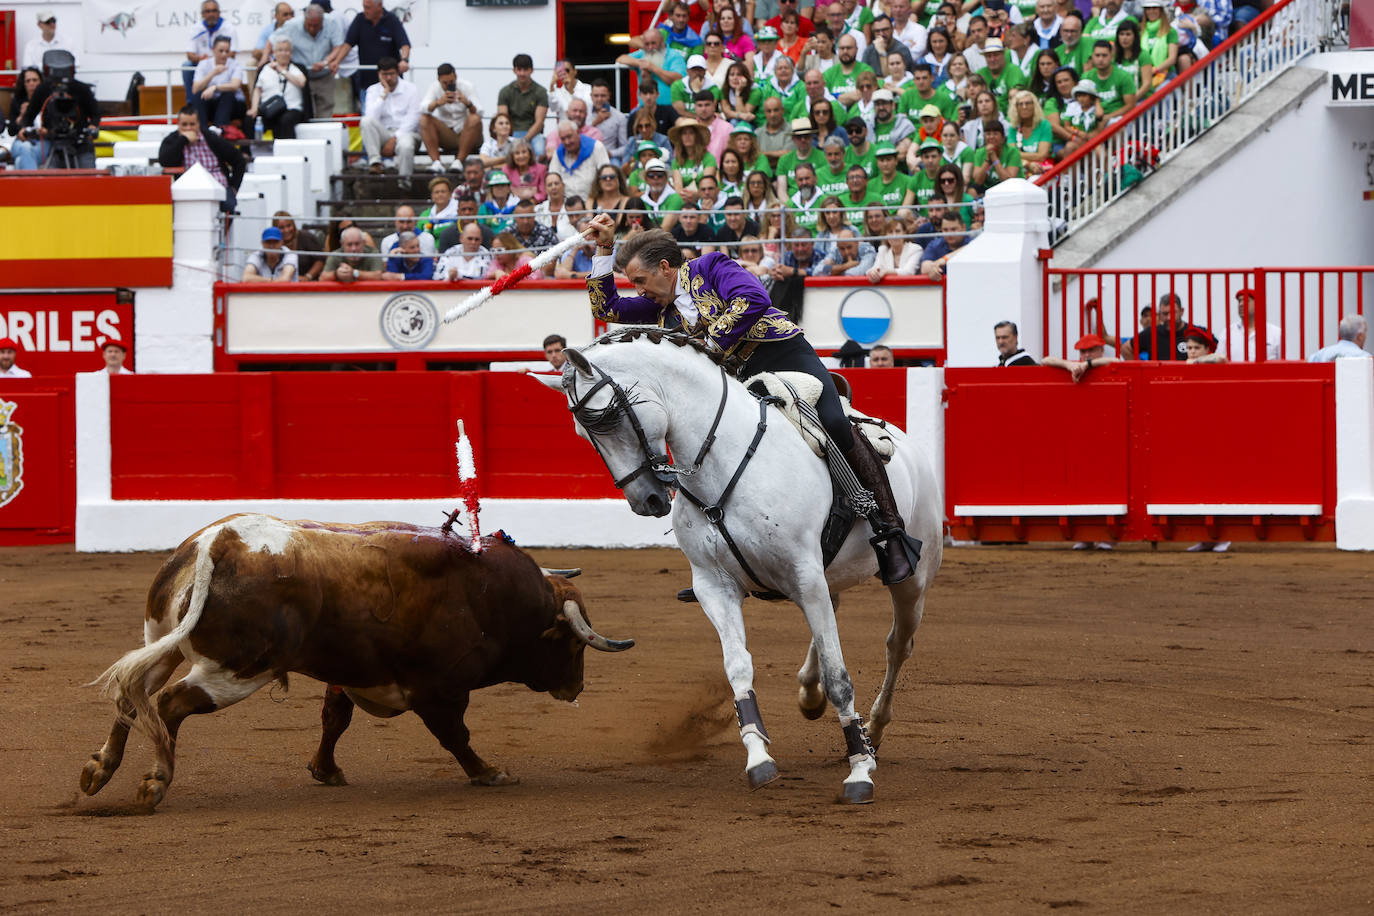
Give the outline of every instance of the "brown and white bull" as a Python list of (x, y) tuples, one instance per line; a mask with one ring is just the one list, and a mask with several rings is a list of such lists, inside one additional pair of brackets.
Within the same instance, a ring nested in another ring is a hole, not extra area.
[[(136, 721), (153, 738), (157, 759), (136, 794), (140, 803), (155, 808), (172, 782), (177, 732), (186, 716), (220, 710), (294, 671), (336, 686), (325, 691), (322, 741), (308, 768), (317, 780), (330, 784), (345, 783), (334, 757), (334, 745), (349, 724), (355, 703), (371, 714), (389, 717), (413, 709), (477, 785), (498, 785), (517, 781), (473, 752), (463, 719), (472, 689), (513, 681), (571, 702), (583, 689), (583, 648), (620, 652), (634, 643), (601, 637), (589, 626), (578, 589), (503, 539), (489, 537), (475, 554), (466, 540), (440, 530), (383, 521), (353, 525), (284, 520), (248, 513), (224, 518), (186, 539), (162, 567), (149, 590), (144, 625), (145, 647), (127, 653), (96, 680), (118, 705), (119, 715), (105, 744), (84, 767), (79, 784), (89, 796), (101, 790), (120, 765), (130, 727)], [(183, 660), (192, 664), (186, 676), (152, 700)]]

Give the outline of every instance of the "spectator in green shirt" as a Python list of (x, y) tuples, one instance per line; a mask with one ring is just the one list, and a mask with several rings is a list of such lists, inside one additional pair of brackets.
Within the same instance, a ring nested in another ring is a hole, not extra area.
[(846, 208), (863, 207), (863, 210), (847, 209), (849, 222), (856, 225), (863, 223), (870, 208), (883, 208), (883, 202), (871, 188), (868, 176), (862, 165), (855, 164), (849, 167), (846, 177), (846, 191), (839, 198), (841, 205)]
[(1114, 46), (1110, 41), (1100, 40), (1095, 42), (1092, 54), (1092, 69), (1086, 75), (1097, 87), (1100, 101), (1104, 112), (1109, 119), (1116, 113), (1134, 107), (1137, 98), (1135, 78), (1114, 64)]
[(985, 146), (977, 150), (974, 154), (972, 171), (973, 183), (986, 191), (1001, 181), (1022, 176), (1022, 161), (1018, 150), (1006, 143), (1006, 134), (1000, 121), (995, 120), (984, 122)]
[(943, 159), (943, 145), (935, 138), (923, 140), (919, 148), (919, 161), (922, 168), (911, 176), (909, 186), (915, 195), (915, 204), (924, 205), (937, 190), (937, 175)]
[(1017, 90), (1013, 95), (1009, 119), (1013, 132), (1012, 143), (1020, 153), (1027, 176), (1037, 174), (1043, 170), (1042, 166), (1051, 156), (1053, 137), (1051, 126), (1034, 94), (1026, 90)]
[(875, 182), (874, 192), (887, 209), (891, 211), (912, 204), (915, 198), (915, 193), (909, 186), (909, 177), (898, 171), (898, 155), (895, 146), (888, 144), (878, 144), (874, 152), (879, 174)]
[(856, 37), (852, 34), (845, 34), (838, 39), (837, 46), (838, 62), (823, 72), (824, 80), (832, 95), (843, 105), (852, 105), (859, 97), (856, 81), (858, 75), (865, 72), (873, 73), (872, 68), (866, 64), (858, 61), (858, 45)]
[(1003, 114), (1007, 112), (1011, 91), (1024, 87), (1027, 81), (1019, 67), (1012, 67), (1007, 65), (1004, 47), (999, 39), (989, 39), (983, 50), (986, 66), (977, 72), (983, 77), (997, 101), (999, 109)]
[[(1072, 66), (1081, 73), (1089, 67), (1092, 47), (1090, 43), (1083, 40), (1084, 18), (1077, 10), (1071, 10), (1064, 15), (1059, 31), (1060, 44), (1057, 48), (1062, 65)], [(1163, 0), (1154, 0), (1161, 3)]]
[(870, 179), (876, 178), (878, 172), (874, 145), (868, 140), (866, 123), (861, 117), (853, 116), (844, 124), (849, 141), (849, 146), (846, 152), (846, 162), (850, 165), (857, 164), (863, 166)]
[(817, 169), (817, 185), (823, 195), (840, 195), (846, 188), (846, 148), (844, 142), (837, 137), (829, 137), (821, 147), (824, 161)]
[(815, 128), (809, 118), (799, 118), (792, 121), (794, 149), (781, 157), (778, 163), (776, 175), (776, 195), (782, 200), (788, 200), (798, 188), (795, 173), (798, 165), (805, 163), (811, 166), (814, 184), (814, 175), (825, 162), (825, 156), (814, 146)]

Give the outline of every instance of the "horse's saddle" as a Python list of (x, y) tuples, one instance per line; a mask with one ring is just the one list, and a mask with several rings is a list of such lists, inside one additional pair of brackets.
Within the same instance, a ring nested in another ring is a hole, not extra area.
[[(801, 398), (814, 408), (823, 390), (821, 382), (810, 375), (800, 372), (761, 373), (750, 378), (747, 383), (750, 391), (760, 396), (772, 397), (783, 414), (798, 430), (808, 445), (818, 457), (825, 458), (824, 447), (827, 440), (824, 430), (812, 425), (797, 407), (796, 400)], [(886, 422), (869, 417), (853, 407), (847, 394), (847, 381), (841, 389), (841, 402), (856, 431), (867, 437), (885, 464), (889, 462), (895, 451), (895, 446), (886, 428)], [(843, 376), (835, 376), (837, 381), (843, 381)]]

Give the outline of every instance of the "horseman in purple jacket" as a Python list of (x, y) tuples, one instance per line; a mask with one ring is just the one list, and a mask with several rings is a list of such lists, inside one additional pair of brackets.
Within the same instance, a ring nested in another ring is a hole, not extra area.
[[(835, 382), (800, 329), (771, 304), (769, 294), (755, 277), (723, 253), (712, 253), (687, 261), (673, 236), (662, 230), (647, 231), (622, 241), (616, 253), (613, 219), (605, 213), (595, 217), (585, 234), (599, 244), (587, 282), (594, 317), (616, 324), (652, 324), (678, 328), (718, 349), (734, 363), (742, 380), (763, 372), (803, 372), (817, 379), (824, 388), (816, 408), (826, 430), (865, 487), (873, 493), (878, 509), (869, 516), (884, 584), (895, 584), (911, 576), (918, 558), (910, 553), (902, 533), (903, 526), (882, 461), (865, 436), (855, 435), (843, 409)], [(616, 293), (613, 269), (619, 268), (640, 295), (623, 298)]]

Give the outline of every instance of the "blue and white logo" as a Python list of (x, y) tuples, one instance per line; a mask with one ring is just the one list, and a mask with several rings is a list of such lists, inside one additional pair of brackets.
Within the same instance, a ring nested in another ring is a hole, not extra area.
[(840, 325), (844, 334), (858, 343), (866, 346), (879, 342), (887, 334), (892, 322), (892, 308), (885, 294), (874, 288), (860, 288), (849, 293), (842, 301), (839, 308)]

